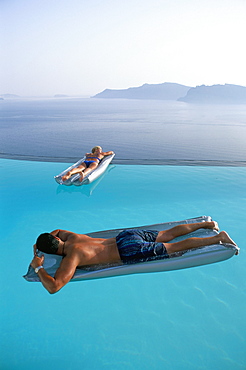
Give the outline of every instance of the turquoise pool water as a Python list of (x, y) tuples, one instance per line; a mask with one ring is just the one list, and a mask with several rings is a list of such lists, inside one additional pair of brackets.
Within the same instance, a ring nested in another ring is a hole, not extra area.
[[(105, 176), (93, 184), (82, 187), (66, 187), (59, 185), (53, 180), (53, 176), (61, 172), (68, 165), (61, 163), (43, 163), (1, 159), (1, 216), (2, 234), (0, 270), (1, 276), (1, 360), (0, 369), (72, 369), (79, 368), (87, 370), (116, 369), (124, 370), (131, 369), (246, 369), (245, 329), (246, 289), (245, 278), (246, 255), (245, 251), (246, 167), (129, 166), (123, 165), (111, 165)], [(208, 214), (219, 222), (221, 229), (226, 229), (241, 249), (240, 255), (220, 263), (175, 272), (136, 275), (82, 282), (70, 283), (55, 295), (49, 295), (39, 283), (28, 283), (22, 278), (32, 257), (32, 246), (39, 233), (59, 228), (81, 233), (116, 228), (179, 220)]]

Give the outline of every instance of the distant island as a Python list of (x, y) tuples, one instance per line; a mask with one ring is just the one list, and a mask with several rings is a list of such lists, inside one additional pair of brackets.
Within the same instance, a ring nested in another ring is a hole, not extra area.
[(166, 82), (159, 84), (145, 84), (139, 87), (133, 87), (126, 89), (119, 90), (107, 89), (99, 93), (92, 97), (93, 98), (127, 99), (143, 99), (166, 100), (176, 100), (181, 97), (186, 95), (190, 87), (175, 83), (170, 83)]
[[(246, 87), (244, 86), (232, 84), (223, 84), (225, 85), (218, 84), (209, 86), (203, 85), (192, 87), (176, 83), (164, 82), (166, 83), (154, 84), (144, 84), (138, 87), (132, 87), (125, 89), (106, 89), (90, 98), (105, 99), (128, 99), (151, 100), (163, 100), (178, 101), (193, 104), (246, 104)], [(10, 94), (0, 94), (0, 100), (21, 98), (20, 95)], [(63, 94), (55, 94), (52, 98), (69, 98), (69, 95)]]
[(0, 96), (5, 99), (19, 98), (20, 96), (19, 95), (11, 94), (1, 94)]
[(139, 99), (170, 100), (180, 101), (190, 103), (237, 104), (246, 104), (246, 87), (238, 85), (229, 84), (221, 85), (215, 85), (209, 86), (203, 85), (195, 87), (191, 87), (175, 83), (166, 83), (168, 82), (160, 84), (145, 84), (139, 87), (133, 87), (121, 90), (107, 89), (91, 97), (93, 98), (114, 99)]
[(66, 98), (70, 96), (63, 94), (57, 94), (53, 96), (55, 97), (53, 98)]
[(217, 85), (207, 86), (203, 85), (192, 88), (188, 91), (185, 97), (181, 97), (177, 100), (190, 103), (210, 103), (218, 104), (223, 103), (234, 104), (232, 103), (239, 104), (246, 104), (246, 87), (238, 85), (228, 84), (223, 85)]

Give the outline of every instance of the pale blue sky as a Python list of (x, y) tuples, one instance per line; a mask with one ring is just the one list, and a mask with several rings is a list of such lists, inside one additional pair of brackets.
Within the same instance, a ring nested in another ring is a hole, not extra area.
[(246, 75), (245, 71), (246, 61), (245, 43), (246, 27), (246, 0), (0, 0), (1, 28), (0, 46), (2, 51), (0, 61), (0, 94), (9, 93), (25, 96), (47, 96), (56, 94), (81, 95), (93, 95), (107, 88), (117, 89), (138, 86), (147, 83), (175, 82), (190, 86), (231, 83), (246, 86)]

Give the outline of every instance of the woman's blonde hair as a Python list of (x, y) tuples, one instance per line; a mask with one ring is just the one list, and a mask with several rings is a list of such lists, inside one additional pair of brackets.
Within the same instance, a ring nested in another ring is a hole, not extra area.
[(93, 147), (91, 151), (92, 151), (93, 154), (97, 149), (101, 149), (101, 150), (103, 149), (99, 146), (94, 146), (96, 147)]

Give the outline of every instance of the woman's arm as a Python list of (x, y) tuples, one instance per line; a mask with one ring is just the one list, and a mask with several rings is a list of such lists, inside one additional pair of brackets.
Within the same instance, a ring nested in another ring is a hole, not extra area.
[(109, 151), (107, 152), (103, 152), (101, 153), (103, 156), (115, 154), (114, 153), (113, 151)]

